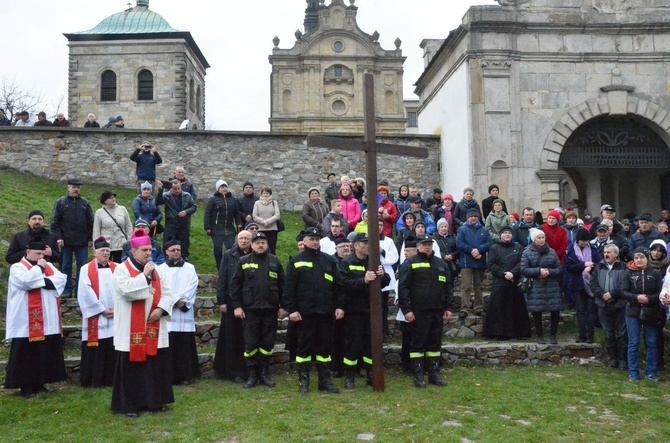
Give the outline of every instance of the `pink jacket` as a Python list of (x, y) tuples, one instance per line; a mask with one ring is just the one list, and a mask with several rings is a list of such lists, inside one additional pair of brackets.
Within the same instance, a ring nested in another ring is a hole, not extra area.
[(352, 192), (346, 199), (340, 194), (340, 200), (342, 204), (342, 214), (347, 220), (349, 224), (349, 232), (353, 231), (361, 218), (361, 209), (358, 200), (354, 198)]

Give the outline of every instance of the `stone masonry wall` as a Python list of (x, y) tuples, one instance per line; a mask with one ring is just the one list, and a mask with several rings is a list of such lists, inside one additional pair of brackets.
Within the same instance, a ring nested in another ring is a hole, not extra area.
[[(325, 190), (327, 173), (333, 172), (339, 176), (345, 174), (357, 177), (365, 175), (363, 152), (339, 151), (306, 147), (305, 135), (285, 135), (256, 132), (189, 131), (105, 130), (34, 128), (0, 128), (0, 167), (11, 168), (45, 178), (64, 181), (69, 177), (79, 177), (86, 183), (106, 183), (120, 187), (133, 188), (135, 184), (135, 164), (128, 157), (144, 140), (157, 145), (164, 162), (157, 169), (158, 178), (165, 180), (172, 177), (175, 165), (185, 166), (187, 176), (194, 184), (200, 198), (207, 198), (213, 194), (216, 180), (225, 179), (235, 195), (241, 194), (242, 184), (247, 180), (253, 182), (257, 190), (266, 185), (271, 187), (283, 210), (299, 210), (306, 200), (308, 187), (317, 186)], [(429, 158), (423, 159), (378, 155), (378, 179), (388, 179), (394, 194), (401, 184), (416, 184), (424, 195), (430, 195), (433, 187), (440, 185), (439, 162), (439, 136), (396, 135), (377, 139), (382, 142), (424, 147), (429, 150)]]

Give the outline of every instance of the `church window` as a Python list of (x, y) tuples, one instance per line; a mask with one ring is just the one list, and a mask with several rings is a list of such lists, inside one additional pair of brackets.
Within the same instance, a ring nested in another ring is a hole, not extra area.
[(354, 74), (351, 69), (344, 65), (337, 64), (331, 66), (327, 68), (324, 74), (324, 79), (325, 83), (348, 83), (352, 84), (354, 81)]
[(117, 77), (115, 72), (111, 70), (107, 70), (102, 73), (101, 78), (100, 101), (117, 101)]
[(334, 69), (334, 76), (337, 78), (341, 78), (342, 76), (342, 66), (335, 66)]
[(337, 40), (333, 43), (332, 47), (335, 52), (342, 52), (344, 48), (344, 45), (342, 41), (338, 40)]
[(415, 112), (407, 112), (407, 127), (418, 127), (417, 118), (417, 113)]
[(138, 100), (154, 100), (154, 94), (153, 75), (150, 71), (145, 69), (139, 72), (138, 77)]
[(195, 93), (194, 81), (191, 77), (189, 84), (189, 107), (192, 112), (196, 112)]

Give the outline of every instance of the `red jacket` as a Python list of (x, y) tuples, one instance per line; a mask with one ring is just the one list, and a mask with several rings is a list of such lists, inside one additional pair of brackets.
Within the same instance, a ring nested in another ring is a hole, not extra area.
[[(397, 219), (398, 215), (398, 211), (394, 203), (389, 201), (388, 199), (384, 199), (379, 205), (380, 213), (385, 209), (388, 213), (389, 217), (384, 219), (383, 234), (388, 237), (392, 238), (393, 231), (393, 227)], [(369, 223), (371, 220), (369, 214), (368, 216)]]
[(557, 224), (553, 226), (549, 226), (547, 222), (540, 227), (545, 234), (547, 243), (552, 249), (554, 249), (559, 258), (561, 265), (565, 265), (565, 254), (568, 244), (567, 230)]

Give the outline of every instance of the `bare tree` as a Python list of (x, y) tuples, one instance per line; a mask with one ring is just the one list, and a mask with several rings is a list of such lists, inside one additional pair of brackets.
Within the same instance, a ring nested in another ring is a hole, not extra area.
[(41, 103), (43, 99), (41, 91), (37, 92), (29, 89), (25, 89), (16, 83), (14, 78), (10, 79), (4, 76), (0, 77), (0, 108), (4, 109), (6, 114), (11, 118), (15, 112), (26, 111), (33, 115), (36, 111), (41, 111), (42, 104)]

